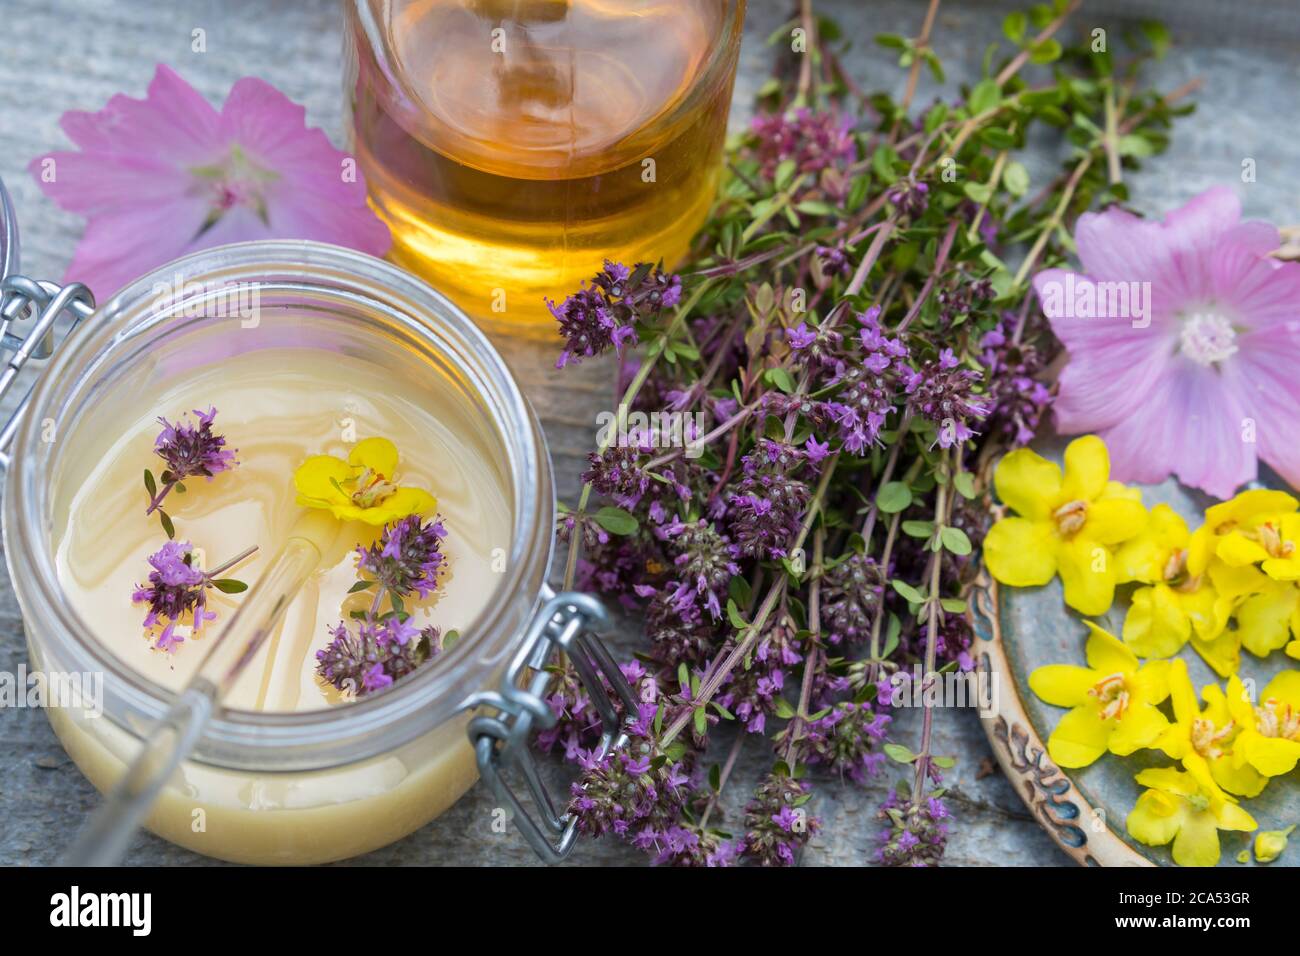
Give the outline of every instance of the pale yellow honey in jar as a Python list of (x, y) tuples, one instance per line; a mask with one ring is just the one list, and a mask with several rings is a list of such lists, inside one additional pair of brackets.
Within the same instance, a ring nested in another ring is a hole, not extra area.
[(739, 38), (737, 0), (364, 0), (349, 7), (350, 95), (353, 145), (375, 208), (393, 230), (393, 258), (453, 298), (473, 316), (525, 321), (549, 318), (542, 297), (561, 298), (599, 270), (604, 258), (628, 263), (663, 260), (670, 266), (685, 257), (693, 234), (705, 219), (716, 189)]
[[(377, 435), (391, 439), (400, 451), (399, 481), (432, 491), (447, 532), (441, 585), (428, 599), (405, 604), (418, 626), (435, 625), (446, 631), (467, 627), (492, 597), (511, 532), (511, 512), (504, 479), (487, 435), (468, 426), (456, 409), (428, 407), (426, 392), (417, 402), (381, 371), (338, 353), (288, 349), (256, 352), (194, 370), (174, 389), (150, 398), (151, 409), (122, 421), (120, 432), (103, 436), (101, 449), (87, 448), (87, 476), (68, 496), (65, 525), (55, 529), (58, 580), (66, 596), (99, 643), (154, 684), (174, 690), (182, 686), (201, 661), (206, 643), (227, 622), (242, 596), (209, 592), (209, 608), (218, 614), (170, 654), (154, 647), (156, 633), (142, 629), (146, 608), (131, 601), (133, 588), (147, 579), (147, 558), (167, 540), (156, 515), (145, 517), (144, 468), (163, 468), (153, 451), (160, 414), (173, 421), (193, 409), (217, 408), (215, 428), (237, 452), (238, 466), (209, 480), (192, 479), (165, 500), (178, 538), (202, 549), (204, 564), (212, 568), (255, 544), (260, 550), (227, 573), (252, 585), (300, 516), (292, 481), (295, 468), (311, 454), (345, 456), (356, 440)], [(389, 842), (443, 810), (471, 785), (476, 775), (462, 720), (454, 721), (398, 750), (358, 764), (311, 773), (247, 774), (187, 762), (155, 808), (148, 826), (175, 842), (227, 859), (264, 863), (303, 863), (345, 857)], [(315, 653), (330, 641), (328, 630), (369, 598), (347, 593), (357, 579), (355, 545), (374, 542), (377, 528), (346, 521), (315, 574), (224, 702), (230, 707), (255, 711), (299, 711), (346, 706), (339, 692), (316, 675)], [(70, 754), (100, 789), (112, 786), (139, 743), (105, 719), (75, 722), (68, 712), (52, 709), (49, 716)]]

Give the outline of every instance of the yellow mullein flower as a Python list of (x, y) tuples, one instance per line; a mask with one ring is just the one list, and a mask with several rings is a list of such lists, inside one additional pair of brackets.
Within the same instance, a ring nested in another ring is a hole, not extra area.
[(1168, 661), (1151, 662), (1141, 667), (1134, 652), (1109, 633), (1090, 622), (1085, 622), (1091, 631), (1084, 651), (1088, 666), (1049, 665), (1038, 668), (1029, 675), (1030, 688), (1046, 703), (1072, 708), (1057, 725), (1048, 741), (1049, 756), (1062, 768), (1076, 768), (1089, 765), (1107, 751), (1123, 756), (1154, 745), (1170, 725), (1156, 706), (1168, 696)]
[(1214, 643), (1225, 630), (1233, 605), (1232, 597), (1219, 594), (1214, 584), (1214, 571), (1220, 566), (1217, 561), (1211, 565), (1210, 572), (1194, 576), (1188, 572), (1188, 552), (1191, 536), (1185, 521), (1169, 505), (1161, 503), (1152, 508), (1146, 526), (1138, 535), (1121, 545), (1115, 556), (1120, 582), (1136, 581), (1149, 585), (1135, 591), (1124, 622), (1122, 639), (1140, 656), (1146, 658), (1167, 658), (1176, 655), (1190, 638), (1196, 637), (1198, 648), (1205, 647), (1216, 661), (1224, 656)]
[(1300, 760), (1300, 671), (1289, 670), (1278, 673), (1264, 689), (1258, 706), (1251, 701), (1241, 680), (1234, 675), (1229, 681), (1227, 691), (1227, 705), (1240, 731), (1232, 744), (1234, 765), (1240, 767), (1247, 764), (1267, 778), (1289, 774)]
[(1233, 745), (1243, 730), (1234, 719), (1222, 690), (1216, 685), (1205, 686), (1201, 692), (1207, 706), (1200, 708), (1184, 659), (1171, 660), (1168, 674), (1169, 694), (1176, 719), (1161, 736), (1155, 745), (1173, 759), (1178, 760), (1207, 792), (1216, 793), (1221, 791), (1251, 797), (1259, 795), (1268, 780), (1252, 766), (1234, 762)]
[(1028, 449), (1013, 450), (998, 463), (994, 478), (999, 498), (1017, 514), (994, 523), (983, 543), (984, 559), (994, 579), (1018, 587), (1044, 585), (1059, 573), (1067, 605), (1086, 615), (1100, 615), (1110, 608), (1118, 578), (1112, 548), (1140, 532), (1148, 519), (1138, 491), (1109, 480), (1109, 455), (1102, 441), (1095, 436), (1085, 436), (1070, 443), (1065, 452), (1064, 474), (1059, 466)]
[(1291, 513), (1283, 514), (1267, 513), (1253, 518), (1218, 539), (1215, 554), (1230, 566), (1239, 567), (1259, 563), (1262, 571), (1275, 581), (1300, 581), (1300, 555), (1296, 543), (1300, 538), (1300, 514)]
[(1204, 574), (1222, 539), (1240, 529), (1251, 529), (1264, 516), (1290, 513), (1297, 509), (1297, 499), (1283, 492), (1265, 489), (1256, 489), (1240, 493), (1229, 500), (1210, 507), (1206, 511), (1204, 524), (1194, 533), (1189, 547), (1188, 564), (1189, 572), (1194, 575)]
[(414, 514), (428, 514), (436, 509), (437, 502), (433, 495), (420, 488), (397, 486), (395, 475), (398, 463), (398, 450), (389, 439), (376, 437), (362, 440), (352, 448), (346, 461), (333, 456), (321, 455), (310, 457), (295, 471), (294, 478), (298, 504), (303, 507), (326, 509), (340, 520), (357, 520), (377, 526)]
[(1150, 768), (1137, 774), (1136, 781), (1147, 789), (1139, 797), (1133, 810), (1126, 819), (1126, 829), (1133, 838), (1146, 845), (1157, 846), (1172, 843), (1173, 861), (1182, 866), (1215, 866), (1220, 860), (1219, 830), (1252, 832), (1257, 829), (1257, 822), (1231, 798), (1205, 789), (1191, 774), (1172, 768)]
[(1253, 654), (1265, 658), (1273, 651), (1285, 646), (1295, 637), (1300, 637), (1300, 591), (1295, 582), (1273, 580), (1257, 572), (1260, 583), (1257, 590), (1242, 601), (1236, 613), (1237, 629), (1243, 645)]

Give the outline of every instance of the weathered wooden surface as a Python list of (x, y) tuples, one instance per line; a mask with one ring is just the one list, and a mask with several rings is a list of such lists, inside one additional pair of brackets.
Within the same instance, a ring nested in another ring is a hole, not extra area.
[[(102, 0), (4, 0), (0, 32), (0, 171), (14, 196), (23, 230), (24, 272), (60, 277), (80, 232), (80, 223), (47, 203), (23, 169), (32, 157), (67, 143), (56, 124), (65, 108), (97, 108), (116, 91), (141, 95), (157, 62), (168, 62), (216, 102), (240, 75), (259, 74), (308, 107), (309, 119), (341, 143), (338, 0), (155, 0), (127, 3)], [(1074, 30), (1103, 27), (1116, 37), (1126, 22), (1157, 13), (1171, 22), (1178, 45), (1157, 75), (1170, 90), (1197, 74), (1206, 80), (1199, 113), (1179, 126), (1171, 153), (1150, 172), (1131, 178), (1135, 205), (1155, 212), (1170, 207), (1215, 182), (1237, 183), (1248, 213), (1282, 223), (1300, 223), (1300, 196), (1291, 177), (1300, 166), (1300, 146), (1290, 134), (1298, 115), (1291, 96), (1300, 72), (1297, 43), (1300, 19), (1267, 2), (1234, 2), (1230, 18), (1214, 0), (1167, 3), (1111, 0), (1087, 3)], [(26, 709), (0, 710), (0, 864), (51, 863), (98, 797), (60, 749), (42, 714)], [(988, 749), (974, 713), (945, 711), (938, 714), (936, 751), (960, 756), (951, 778), (956, 819), (947, 862), (960, 865), (1061, 865), (1066, 859), (1037, 827), (1000, 773), (990, 770)], [(554, 344), (515, 338), (498, 341), (544, 421), (564, 493), (571, 496), (596, 428), (593, 410), (611, 406), (610, 367), (592, 362), (562, 376), (553, 375)], [(374, 865), (456, 863), (525, 865), (534, 859), (517, 834), (492, 832), (492, 799), (480, 785), (444, 816), (410, 837), (355, 862)], [(827, 782), (815, 807), (826, 825), (804, 859), (809, 864), (865, 864), (871, 860), (879, 827), (874, 815), (892, 779), (884, 776), (867, 788)], [(876, 32), (916, 33), (925, 4), (903, 0), (818, 0), (818, 8), (836, 16), (856, 42), (847, 60), (863, 87), (901, 90), (903, 73), (870, 40)], [(947, 3), (937, 23), (935, 45), (954, 80), (974, 73), (1006, 7), (1006, 3)], [(762, 42), (787, 14), (787, 0), (751, 0), (732, 123), (745, 123), (753, 91), (766, 75), (768, 54)], [(0, 670), (13, 672), (26, 657), (19, 614), (6, 578), (0, 581)], [(192, 864), (205, 860), (151, 836), (142, 836), (128, 862)], [(643, 856), (612, 841), (585, 843), (574, 857), (579, 864), (636, 864)], [(756, 742), (742, 759), (737, 783), (755, 779), (769, 758)], [(915, 736), (914, 722), (904, 713), (895, 727), (902, 740)], [(1244, 159), (1256, 160), (1257, 182), (1240, 184)], [(191, 53), (193, 30), (206, 30), (207, 53)], [(935, 92), (927, 77), (917, 97), (925, 103)]]

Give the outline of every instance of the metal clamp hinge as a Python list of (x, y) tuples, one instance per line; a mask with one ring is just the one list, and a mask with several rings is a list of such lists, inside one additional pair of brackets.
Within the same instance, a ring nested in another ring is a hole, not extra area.
[[(522, 645), (507, 668), (499, 690), (477, 694), (468, 704), (488, 710), (471, 720), (468, 729), (481, 776), (511, 814), (523, 836), (539, 856), (548, 863), (558, 862), (570, 854), (577, 837), (577, 821), (565, 812), (558, 811), (542, 781), (530, 739), (533, 731), (554, 727), (557, 721), (544, 695), (552, 676), (545, 667), (559, 652), (568, 656), (603, 723), (599, 754), (603, 756), (627, 743), (614, 697), (623, 705), (623, 714), (635, 718), (638, 708), (632, 690), (601, 638), (612, 629), (605, 607), (594, 597), (572, 591), (551, 597), (537, 610)], [(507, 763), (519, 769), (541, 821), (531, 815), (501, 773)]]
[[(62, 287), (49, 282), (33, 280), (21, 275), (10, 275), (0, 280), (0, 351), (7, 356), (3, 370), (0, 374), (0, 398), (7, 393), (30, 358), (43, 359), (53, 353), (56, 320), (66, 312), (71, 318), (71, 328), (94, 313), (94, 297), (86, 286), (75, 282)], [(0, 466), (7, 467), (9, 462), (8, 449), (16, 433), (20, 419), (30, 397), (30, 391), (0, 430)], [(11, 332), (13, 322), (34, 319), (34, 323), (25, 336), (19, 337)]]

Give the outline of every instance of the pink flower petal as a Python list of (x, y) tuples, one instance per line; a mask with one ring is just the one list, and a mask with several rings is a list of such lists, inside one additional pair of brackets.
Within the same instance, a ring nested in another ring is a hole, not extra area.
[(103, 109), (97, 112), (68, 111), (61, 119), (60, 124), (73, 142), (87, 153), (126, 153), (163, 160), (179, 166), (200, 165), (212, 161), (220, 152), (219, 117), (216, 110), (191, 86), (168, 66), (159, 64), (143, 101), (120, 94), (113, 96)]
[(1278, 472), (1292, 487), (1300, 488), (1300, 379), (1296, 372), (1300, 367), (1300, 339), (1293, 330), (1278, 330), (1271, 333), (1257, 333), (1244, 340), (1238, 364), (1241, 369), (1242, 389), (1254, 423), (1259, 457)]
[[(333, 148), (322, 130), (305, 127), (306, 111), (264, 81), (248, 77), (235, 83), (220, 113), (170, 68), (159, 65), (144, 100), (117, 95), (99, 112), (68, 112), (63, 118), (63, 127), (82, 152), (58, 152), (37, 159), (28, 167), (43, 189), (59, 206), (87, 217), (87, 227), (69, 269), (69, 277), (86, 283), (101, 299), (138, 276), (186, 253), (230, 242), (272, 238), (326, 241), (380, 255), (391, 245), (388, 229), (367, 206), (364, 178), (347, 175), (354, 168), (346, 154)], [(47, 160), (54, 160), (54, 180), (46, 182)]]
[(1174, 474), (1185, 485), (1197, 487), (1218, 498), (1229, 498), (1239, 486), (1257, 477), (1256, 446), (1243, 440), (1243, 423), (1250, 417), (1244, 397), (1245, 389), (1238, 373), (1200, 366), (1184, 358), (1169, 362), (1151, 390), (1152, 399), (1142, 414), (1125, 417), (1099, 433), (1110, 451), (1112, 479), (1128, 482), (1156, 483)]

